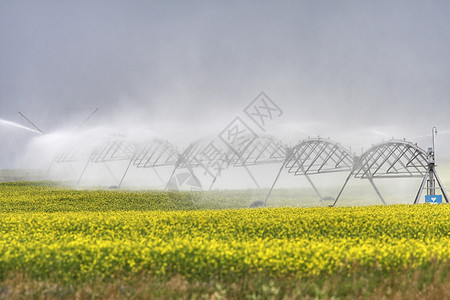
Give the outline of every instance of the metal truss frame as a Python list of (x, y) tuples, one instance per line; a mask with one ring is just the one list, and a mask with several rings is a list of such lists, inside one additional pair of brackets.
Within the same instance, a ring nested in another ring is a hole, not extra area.
[(164, 140), (158, 139), (153, 139), (138, 148), (134, 158), (133, 165), (139, 168), (152, 168), (156, 167), (163, 166), (175, 165), (178, 160), (179, 155), (175, 147), (168, 142)]
[(407, 177), (423, 177), (428, 164), (428, 156), (427, 152), (423, 150), (413, 143), (402, 140), (393, 140), (374, 146), (365, 152), (360, 158), (356, 169), (354, 173), (355, 178), (394, 178), (398, 177), (402, 178)]
[(89, 154), (78, 148), (74, 147), (70, 147), (58, 153), (54, 158), (54, 162), (59, 163), (64, 163), (81, 161), (86, 159), (90, 157), (91, 154)]
[[(434, 177), (436, 178), (447, 202), (448, 202), (448, 197), (435, 169), (434, 162), (434, 152), (427, 152), (419, 147), (415, 144), (404, 140), (393, 140), (373, 146), (365, 152), (355, 161), (355, 165), (347, 178), (336, 199), (332, 206), (335, 206), (351, 177), (363, 179), (368, 179), (375, 190), (382, 203), (386, 205), (385, 201), (375, 184), (373, 179), (384, 178), (423, 178), (422, 184), (414, 202), (417, 203), (426, 181), (432, 182)], [(435, 188), (433, 184), (433, 192)]]
[(347, 171), (352, 169), (354, 162), (354, 158), (350, 152), (339, 144), (327, 139), (315, 138), (317, 139), (308, 139), (304, 140), (299, 144), (293, 148), (292, 152), (285, 166), (288, 170), (288, 173), (296, 175), (306, 175)]
[(229, 151), (227, 161), (228, 167), (243, 167), (254, 182), (257, 188), (260, 188), (260, 185), (251, 171), (249, 167), (260, 165), (274, 164), (277, 163), (284, 162), (287, 151), (286, 147), (282, 142), (271, 136), (265, 135), (261, 136), (258, 136), (251, 141), (251, 143), (243, 149), (235, 152), (233, 148)]
[(283, 169), (287, 169), (289, 174), (298, 175), (304, 175), (307, 179), (320, 199), (323, 199), (320, 193), (310, 177), (310, 175), (317, 174), (331, 173), (351, 171), (353, 168), (354, 162), (354, 158), (350, 151), (341, 146), (340, 144), (328, 139), (316, 138), (309, 138), (302, 141), (297, 145), (289, 149), (284, 161), (274, 181), (270, 190), (265, 199), (266, 204)]
[(103, 163), (115, 181), (118, 181), (109, 167), (107, 162), (118, 161), (128, 161), (128, 164), (117, 186), (114, 186), (119, 189), (134, 159), (136, 151), (136, 145), (123, 138), (117, 138), (108, 141), (93, 151), (92, 155), (90, 157), (87, 161), (80, 176), (78, 180), (77, 185), (79, 185), (90, 163)]
[[(92, 153), (91, 154), (90, 150), (86, 150), (86, 148), (82, 148), (73, 146), (71, 147), (67, 147), (63, 150), (56, 154), (49, 166), (46, 173), (46, 177), (47, 177), (55, 163), (59, 164), (64, 163), (69, 163), (80, 162), (88, 160)], [(78, 173), (73, 169), (72, 165), (69, 165), (71, 169), (74, 173)]]
[[(423, 178), (421, 185), (414, 201), (414, 204), (418, 204), (423, 190), (427, 188), (428, 195), (435, 195), (435, 191), (436, 189), (440, 189), (444, 198), (447, 203), (450, 203), (449, 198), (437, 173), (435, 168), (434, 159), (429, 165), (426, 173)], [(439, 187), (435, 186), (437, 180)], [(427, 184), (426, 188), (425, 184)]]
[(284, 161), (286, 154), (286, 148), (281, 142), (270, 136), (262, 136), (254, 139), (244, 148), (237, 151), (231, 149), (223, 150), (221, 141), (211, 140), (201, 140), (191, 144), (180, 156), (169, 181), (171, 180), (177, 169), (187, 168), (194, 177), (194, 168), (202, 168), (205, 175), (209, 175), (212, 179), (208, 189), (211, 190), (217, 179), (225, 169), (232, 167), (243, 167), (258, 188), (261, 187), (249, 168), (250, 166), (278, 163)]
[(209, 188), (210, 190), (222, 170), (226, 167), (227, 159), (227, 152), (217, 145), (220, 143), (215, 143), (214, 139), (209, 140), (203, 139), (192, 143), (180, 154), (170, 177), (166, 185), (166, 191), (169, 187), (169, 185), (178, 169), (187, 169), (199, 184), (201, 189), (201, 183), (197, 176), (195, 175), (194, 168), (202, 168), (205, 175), (211, 176), (212, 180)]
[[(152, 168), (162, 182), (166, 184), (166, 190), (178, 169), (187, 169), (202, 188), (201, 184), (193, 169), (199, 168), (212, 179), (208, 189), (211, 189), (223, 170), (232, 167), (243, 167), (259, 189), (260, 185), (248, 167), (270, 164), (282, 163), (264, 203), (267, 202), (283, 170), (287, 170), (288, 174), (305, 176), (320, 199), (324, 199), (315, 185), (310, 176), (320, 174), (343, 172), (349, 173), (334, 202), (331, 206), (335, 206), (351, 178), (368, 179), (382, 203), (387, 204), (373, 180), (385, 178), (423, 178), (414, 203), (418, 203), (423, 190), (427, 190), (428, 195), (435, 195), (435, 190), (440, 189), (446, 202), (449, 203), (449, 198), (436, 171), (434, 149), (434, 134), (438, 132), (433, 126), (433, 147), (426, 151), (414, 144), (405, 140), (392, 140), (373, 146), (357, 158), (348, 150), (337, 143), (328, 139), (316, 138), (308, 138), (293, 147), (288, 147), (272, 136), (260, 136), (252, 137), (251, 141), (239, 150), (232, 149), (230, 145), (217, 139), (204, 139), (191, 143), (181, 154), (167, 141), (159, 139), (152, 139), (145, 143), (139, 144), (133, 143), (121, 136), (112, 138), (93, 150), (89, 148), (83, 148), (79, 145), (67, 148), (56, 155), (48, 169), (48, 173), (54, 163), (86, 162), (77, 183), (79, 185), (90, 163), (103, 163), (115, 181), (120, 183), (115, 187), (120, 187), (131, 165), (137, 168)], [(116, 178), (107, 163), (113, 161), (129, 161), (120, 181)], [(159, 175), (156, 168), (164, 166), (175, 166), (167, 183)]]
[(156, 169), (157, 167), (172, 166), (176, 164), (179, 158), (179, 154), (175, 147), (167, 141), (160, 139), (155, 138), (143, 144), (138, 147), (133, 160), (133, 165), (137, 168), (151, 168), (155, 173), (161, 182), (161, 183), (165, 184), (166, 182), (162, 178)]
[(268, 164), (283, 162), (286, 156), (286, 146), (284, 145), (278, 140), (273, 137), (269, 136), (260, 136), (255, 139), (241, 152), (237, 152), (231, 151), (228, 160), (228, 165), (235, 167), (250, 166)]

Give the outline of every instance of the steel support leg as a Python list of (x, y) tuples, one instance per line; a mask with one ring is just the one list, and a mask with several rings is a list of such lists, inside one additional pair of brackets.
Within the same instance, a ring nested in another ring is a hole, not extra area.
[(174, 167), (174, 169), (171, 174), (166, 184), (165, 189), (166, 190), (168, 190), (169, 185), (174, 175), (178, 168), (178, 165)]
[(428, 171), (424, 176), (421, 184), (415, 199), (414, 202), (414, 204), (418, 204), (423, 190), (426, 182), (429, 175), (428, 176)]
[(79, 178), (76, 186), (80, 186), (79, 185), (84, 174), (90, 162), (90, 158), (86, 163)]
[(103, 163), (112, 177), (114, 181), (114, 182), (118, 182), (117, 178), (115, 176), (112, 171), (109, 167), (107, 163), (105, 162)]
[(127, 173), (133, 161), (133, 158), (131, 158), (128, 164), (122, 177), (118, 185), (119, 189), (120, 188)]
[(269, 196), (270, 198), (270, 196), (275, 185), (278, 180), (281, 173), (286, 163), (287, 162), (283, 162), (274, 181), (267, 195), (266, 196), (264, 203), (266, 206)]
[(155, 167), (152, 167), (152, 168), (154, 172), (157, 176), (163, 185), (165, 183), (161, 176), (160, 175), (157, 171)]
[(384, 205), (387, 205), (380, 192), (376, 186), (373, 180), (374, 179), (370, 177), (368, 178), (370, 182), (377, 194), (381, 201), (382, 201)]
[(211, 191), (213, 186), (216, 181), (217, 177), (219, 176), (222, 169), (223, 165), (225, 162), (225, 160), (223, 160), (219, 168), (212, 181), (208, 191)]
[(247, 166), (244, 166), (245, 169), (249, 175), (250, 176), (257, 187), (259, 190), (260, 188), (260, 187), (258, 183), (253, 175)]
[(446, 202), (449, 203), (449, 198), (441, 181), (435, 169), (433, 167), (434, 173), (434, 174), (438, 183), (438, 184), (440, 187), (442, 193)]
[(353, 173), (354, 172), (351, 172), (346, 179), (343, 186), (342, 187), (336, 198), (334, 202), (330, 207), (334, 207), (339, 199), (348, 182), (351, 177)]
[(322, 199), (322, 197), (320, 193), (315, 185), (309, 176), (305, 173), (305, 177), (306, 177), (308, 181), (311, 185), (318, 196), (321, 201)]

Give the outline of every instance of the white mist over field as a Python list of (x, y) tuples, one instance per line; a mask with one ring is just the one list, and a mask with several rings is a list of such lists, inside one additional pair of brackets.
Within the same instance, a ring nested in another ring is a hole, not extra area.
[[(62, 179), (78, 181), (89, 156), (111, 140), (122, 140), (139, 145), (153, 139), (166, 140), (181, 154), (194, 141), (207, 137), (216, 139), (239, 117), (257, 136), (272, 135), (290, 147), (309, 137), (319, 137), (336, 141), (357, 156), (375, 144), (395, 138), (411, 141), (426, 150), (432, 143), (431, 128), (437, 126), (436, 151), (438, 162), (445, 166), (450, 160), (450, 117), (449, 85), (450, 71), (450, 4), (446, 1), (378, 1), (374, 2), (298, 1), (188, 1), (150, 1), (40, 2), (2, 1), (0, 7), (0, 169), (48, 169)], [(117, 185), (127, 164), (125, 160), (99, 164), (89, 164), (80, 184), (92, 181), (104, 185)], [(244, 112), (262, 90), (280, 110), (261, 128)], [(124, 182), (129, 185), (153, 183), (160, 188), (171, 172), (170, 167), (163, 167), (157, 172), (132, 167)], [(246, 170), (237, 168), (223, 173), (215, 185), (221, 188), (252, 188), (256, 186)], [(262, 186), (269, 187), (280, 166), (276, 164), (251, 170)], [(282, 173), (279, 186), (310, 186), (306, 180)], [(318, 176), (313, 179), (318, 185), (337, 186), (346, 178)], [(57, 156), (70, 150), (77, 151), (77, 162), (55, 163)], [(443, 169), (444, 182), (450, 180)]]

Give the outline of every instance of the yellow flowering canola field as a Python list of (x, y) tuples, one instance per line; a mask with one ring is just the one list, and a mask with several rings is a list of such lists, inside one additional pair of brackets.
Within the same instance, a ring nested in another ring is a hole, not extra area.
[[(40, 196), (43, 202), (73, 201), (74, 210), (49, 211), (25, 209), (14, 211), (15, 201), (19, 207), (24, 199), (13, 197), (3, 185), (0, 195), (0, 274), (3, 278), (12, 272), (18, 272), (39, 278), (48, 278), (68, 282), (144, 274), (165, 278), (179, 274), (189, 279), (224, 278), (249, 274), (266, 274), (270, 276), (289, 276), (300, 277), (352, 272), (355, 268), (388, 272), (414, 268), (425, 268), (432, 264), (450, 262), (450, 205), (409, 205), (327, 208), (282, 208), (207, 210), (158, 210), (106, 209), (95, 211), (83, 211), (77, 204), (85, 193), (86, 197), (122, 197), (120, 192), (110, 195), (106, 192), (76, 192), (56, 188), (52, 189), (58, 196), (50, 201), (42, 190)], [(157, 197), (158, 193), (153, 192), (151, 197)]]

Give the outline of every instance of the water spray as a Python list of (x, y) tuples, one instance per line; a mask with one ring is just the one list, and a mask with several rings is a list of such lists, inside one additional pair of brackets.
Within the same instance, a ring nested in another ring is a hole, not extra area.
[(23, 125), (17, 123), (2, 119), (0, 119), (0, 124), (14, 127), (19, 128), (36, 133), (44, 135), (42, 134), (45, 134), (43, 132), (39, 130), (39, 131)]
[(42, 134), (45, 135), (45, 133), (38, 127), (29, 119), (22, 113), (19, 111), (17, 112), (27, 121), (37, 130)]

